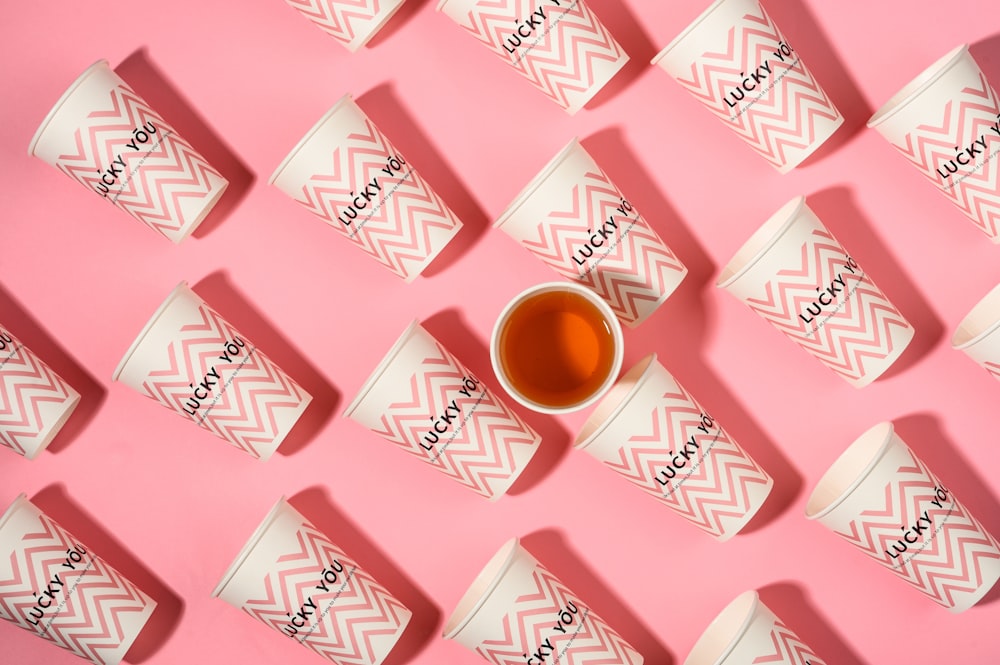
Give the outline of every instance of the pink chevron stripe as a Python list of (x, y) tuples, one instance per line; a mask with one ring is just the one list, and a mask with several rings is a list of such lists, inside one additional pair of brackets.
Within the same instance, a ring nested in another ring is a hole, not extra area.
[(752, 665), (780, 664), (785, 665), (824, 665), (823, 661), (819, 659), (807, 645), (779, 619), (776, 619), (769, 636), (773, 651), (754, 658)]
[(370, 29), (369, 25), (378, 18), (385, 5), (379, 0), (285, 0), (288, 4), (297, 10), (322, 30), (344, 44), (350, 44), (359, 35)]

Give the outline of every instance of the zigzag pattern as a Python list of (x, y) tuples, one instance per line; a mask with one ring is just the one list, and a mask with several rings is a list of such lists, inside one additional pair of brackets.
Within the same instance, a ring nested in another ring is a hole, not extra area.
[[(385, 657), (386, 644), (395, 642), (391, 638), (399, 633), (409, 620), (411, 613), (383, 587), (313, 526), (305, 521), (296, 531), (297, 548), (278, 556), (273, 570), (262, 580), (263, 596), (246, 601), (242, 609), (251, 616), (339, 665), (370, 665), (381, 661)], [(296, 629), (289, 617), (304, 607), (312, 613), (306, 617), (304, 626)], [(324, 570), (335, 571), (337, 567), (342, 568), (333, 582), (323, 576)]]
[[(513, 67), (548, 97), (564, 108), (570, 108), (599, 81), (595, 69), (596, 65), (614, 63), (626, 55), (619, 44), (581, 0), (562, 0), (562, 7), (528, 0), (482, 0), (458, 23), (469, 33)], [(505, 47), (507, 38), (516, 34), (517, 24), (526, 22), (539, 7), (544, 11), (546, 18), (512, 55)]]
[[(296, 201), (321, 218), (367, 254), (394, 273), (405, 279), (439, 248), (435, 243), (438, 236), (449, 236), (462, 225), (447, 206), (413, 168), (404, 162), (400, 173), (386, 174), (383, 170), (391, 158), (403, 159), (388, 140), (367, 118), (365, 131), (352, 134), (345, 145), (337, 147), (330, 156), (327, 172), (316, 174), (304, 185)], [(354, 220), (344, 214), (370, 185), (373, 179), (377, 179), (379, 189)], [(351, 222), (347, 226), (338, 217)]]
[[(625, 199), (604, 173), (599, 171), (586, 173), (582, 183), (574, 186), (567, 201), (557, 202), (547, 219), (539, 223), (535, 236), (521, 238), (522, 244), (559, 274), (588, 286), (606, 301), (622, 322), (634, 326), (651, 313), (664, 298), (675, 289), (686, 274), (687, 269), (661, 239), (655, 231), (629, 204), (624, 215), (619, 208), (625, 208)], [(595, 250), (589, 243), (595, 233), (601, 243)], [(581, 253), (581, 248), (594, 251), (590, 258)], [(605, 238), (596, 233), (600, 228), (610, 234)], [(609, 228), (607, 220), (611, 220), (616, 228)]]
[(52, 405), (61, 405), (77, 397), (77, 393), (43, 362), (7, 331), (0, 329), (0, 445), (9, 448), (20, 455), (27, 455), (37, 448), (38, 441), (52, 425), (53, 413)]
[[(154, 230), (172, 240), (184, 234), (180, 231), (193, 220), (184, 210), (214, 194), (225, 181), (219, 173), (129, 87), (123, 84), (112, 91), (106, 108), (92, 112), (89, 116), (88, 125), (75, 131), (75, 150), (58, 156), (56, 167), (91, 190), (100, 192), (102, 174), (119, 159), (126, 164), (107, 196), (114, 204)], [(146, 143), (134, 143), (138, 149), (128, 146), (134, 139), (133, 130), (144, 127), (148, 122), (157, 129)]]
[[(122, 624), (136, 614), (142, 615), (154, 604), (152, 600), (114, 569), (88, 551), (72, 569), (66, 566), (67, 550), (85, 549), (71, 535), (46, 516), (39, 514), (39, 530), (26, 534), (22, 539), (22, 546), (10, 555), (11, 577), (0, 578), (0, 616), (77, 655), (99, 665), (118, 661), (114, 654), (130, 636)], [(38, 607), (35, 593), (52, 603), (33, 626), (37, 614), (30, 612)], [(52, 583), (57, 576), (62, 585)], [(50, 599), (46, 591), (53, 591)]]
[(349, 44), (378, 16), (382, 9), (381, 0), (285, 0), (288, 4), (299, 11), (322, 30), (344, 44)]
[[(985, 583), (983, 566), (1000, 563), (1000, 545), (960, 503), (949, 495), (941, 501), (934, 490), (942, 485), (926, 466), (907, 449), (909, 459), (898, 468), (891, 482), (884, 487), (884, 504), (865, 511), (844, 529), (836, 533), (938, 603), (946, 607), (956, 607), (960, 596), (974, 592)], [(919, 524), (925, 511), (933, 526), (924, 529), (913, 544), (905, 543), (904, 534), (911, 533), (912, 525)], [(894, 545), (906, 547), (901, 554)], [(941, 504), (940, 508), (933, 503), (936, 498)], [(895, 559), (888, 552), (900, 555)], [(901, 530), (900, 525), (907, 527), (906, 531)]]
[[(490, 639), (484, 639), (475, 651), (488, 661), (497, 665), (525, 665), (525, 654), (530, 656), (540, 648), (544, 649), (542, 655), (549, 651), (546, 642), (552, 646), (552, 652), (548, 658), (536, 658), (536, 662), (556, 663), (560, 665), (640, 665), (643, 659), (624, 639), (583, 603), (544, 567), (538, 565), (531, 575), (536, 589), (520, 596), (512, 603), (502, 622), (502, 634)], [(560, 613), (568, 610), (573, 620), (568, 624), (559, 622)], [(555, 630), (554, 625), (561, 625), (565, 632)]]
[[(694, 524), (715, 537), (727, 534), (727, 523), (740, 521), (754, 508), (751, 494), (757, 485), (766, 486), (770, 480), (766, 472), (735, 443), (717, 423), (706, 427), (707, 433), (698, 428), (707, 412), (675, 381), (651, 410), (645, 427), (636, 422), (637, 433), (620, 447), (617, 458), (601, 460), (608, 466)], [(683, 460), (684, 468), (675, 470), (671, 461), (684, 450), (690, 451), (692, 436), (697, 447), (690, 460)], [(673, 469), (677, 472), (671, 480), (661, 472)]]
[(773, 650), (769, 653), (760, 655), (752, 661), (752, 665), (776, 664), (781, 665), (824, 665), (823, 661), (819, 660), (809, 647), (804, 644), (797, 635), (786, 626), (780, 619), (776, 619), (769, 636)]
[[(905, 136), (900, 144), (891, 144), (947, 197), (982, 231), (992, 239), (1000, 235), (1000, 155), (993, 155), (1000, 147), (1000, 136), (995, 129), (1000, 118), (1000, 101), (984, 75), (980, 73), (979, 85), (962, 89), (959, 97), (946, 102), (941, 120), (923, 123)], [(952, 175), (944, 166), (950, 162), (955, 166), (956, 147), (966, 149), (973, 140), (985, 140), (986, 146), (970, 165), (958, 165), (958, 172)], [(942, 177), (941, 172), (950, 174), (948, 178)]]
[[(746, 298), (748, 306), (838, 374), (851, 381), (859, 380), (866, 375), (866, 362), (883, 360), (894, 352), (892, 328), (910, 329), (910, 325), (861, 268), (854, 268), (853, 275), (847, 267), (849, 258), (841, 245), (828, 232), (816, 229), (800, 249), (798, 267), (781, 270), (766, 286), (761, 298)], [(837, 293), (833, 302), (810, 321), (805, 321), (800, 315), (810, 316), (806, 308), (817, 302), (817, 290), (829, 287), (837, 277), (844, 280), (843, 293)]]
[[(240, 352), (227, 361), (222, 358), (228, 341), (242, 338), (239, 332), (207, 305), (201, 303), (198, 313), (199, 319), (181, 327), (179, 337), (168, 345), (163, 366), (150, 371), (141, 387), (147, 396), (196, 423), (254, 457), (261, 457), (262, 449), (273, 445), (275, 439), (282, 430), (282, 421), (310, 398), (297, 384), (259, 350), (247, 341)], [(196, 386), (212, 370), (221, 377), (193, 416), (186, 408), (193, 395), (192, 383)]]
[[(801, 152), (815, 142), (819, 122), (838, 122), (841, 118), (840, 113), (794, 51), (782, 62), (774, 53), (779, 50), (779, 43), (788, 43), (762, 7), (758, 5), (758, 12), (745, 15), (740, 23), (731, 29), (723, 50), (706, 52), (691, 65), (690, 76), (679, 76), (675, 79), (721, 120), (739, 134), (748, 145), (775, 167), (781, 168), (789, 162), (789, 152)], [(766, 64), (773, 72), (758, 82), (750, 78), (754, 90), (745, 92), (742, 83)], [(732, 109), (726, 102), (727, 95), (732, 90), (744, 91), (746, 97)]]
[[(472, 373), (440, 345), (436, 343), (436, 353), (422, 360), (410, 380), (407, 393), (392, 403), (381, 417), (379, 426), (371, 430), (401, 447), (482, 496), (493, 498), (497, 493), (495, 485), (505, 486), (510, 478), (518, 472), (518, 449), (537, 446), (541, 438), (518, 415), (474, 378)], [(444, 433), (436, 433), (432, 425), (443, 413), (455, 416)], [(468, 389), (467, 376), (478, 384), (474, 389)], [(420, 444), (431, 445), (429, 451)], [(460, 410), (456, 415), (452, 404)]]

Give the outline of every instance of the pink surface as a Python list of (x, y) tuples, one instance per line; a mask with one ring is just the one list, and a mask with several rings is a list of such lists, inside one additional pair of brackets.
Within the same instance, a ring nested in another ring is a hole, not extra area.
[[(324, 662), (209, 594), (275, 499), (283, 495), (413, 610), (415, 629), (393, 654), (391, 664), (478, 663), (480, 657), (438, 636), (445, 619), (485, 562), (509, 536), (522, 536), (526, 547), (654, 664), (680, 663), (710, 620), (737, 594), (750, 587), (829, 664), (990, 663), (1000, 658), (1000, 593), (961, 615), (951, 615), (802, 515), (807, 495), (825, 469), (853, 439), (878, 421), (892, 419), (903, 438), (989, 530), (1000, 535), (1000, 452), (995, 433), (1000, 384), (947, 342), (958, 321), (1000, 278), (996, 247), (864, 122), (879, 105), (939, 56), (965, 41), (996, 86), (1000, 81), (1000, 43), (995, 8), (981, 0), (823, 3), (816, 0), (768, 0), (769, 12), (847, 118), (826, 149), (790, 174), (780, 176), (649, 60), (703, 9), (701, 0), (589, 0), (633, 60), (596, 102), (571, 118), (424, 0), (409, 0), (370, 46), (353, 55), (282, 2), (144, 2), (101, 6), (64, 1), (10, 4), (0, 30), (5, 121), (0, 126), (3, 226), (0, 278), (0, 320), (84, 395), (82, 404), (58, 440), (34, 462), (0, 450), (0, 506), (22, 492), (151, 595), (164, 609), (130, 660), (147, 664)], [(555, 273), (490, 224), (536, 172), (575, 134), (691, 271), (679, 290), (637, 330), (625, 330), (627, 368), (651, 351), (776, 480), (775, 492), (746, 532), (718, 544), (570, 444), (587, 413), (550, 418), (518, 410), (543, 437), (542, 448), (516, 492), (492, 505), (339, 414), (386, 351), (414, 317), (495, 389), (486, 346), (494, 318), (511, 296)], [(911, 348), (888, 375), (860, 391), (849, 386), (714, 284), (723, 263), (774, 210), (800, 193), (918, 330)], [(25, 151), (35, 129), (69, 82), (103, 57), (233, 183), (217, 212), (180, 247), (168, 242)], [(267, 463), (258, 462), (122, 385), (109, 382), (112, 371), (150, 314), (182, 279), (314, 395), (321, 408)], [(348, 91), (453, 209), (466, 227), (423, 277), (404, 285), (267, 182), (267, 176), (318, 118)], [(9, 624), (1, 623), (2, 663), (56, 665), (81, 661)]]

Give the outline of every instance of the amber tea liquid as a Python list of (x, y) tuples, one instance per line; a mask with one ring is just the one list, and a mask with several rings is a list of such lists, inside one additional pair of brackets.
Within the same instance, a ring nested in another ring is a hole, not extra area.
[(557, 408), (567, 407), (584, 401), (600, 389), (614, 366), (615, 352), (613, 329), (599, 308), (581, 294), (565, 291), (548, 291), (531, 296), (514, 307), (500, 333), (498, 348), (501, 365), (511, 385), (526, 399), (548, 407)]

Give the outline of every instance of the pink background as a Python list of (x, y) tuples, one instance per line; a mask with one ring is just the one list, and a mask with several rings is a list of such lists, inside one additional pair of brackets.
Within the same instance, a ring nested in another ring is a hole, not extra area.
[[(277, 497), (284, 495), (415, 611), (415, 629), (390, 662), (422, 665), (482, 662), (478, 656), (438, 636), (445, 619), (487, 559), (514, 534), (655, 665), (680, 663), (710, 619), (738, 593), (751, 587), (830, 664), (993, 663), (1000, 651), (998, 594), (962, 615), (951, 615), (803, 515), (805, 498), (827, 466), (859, 433), (886, 418), (993, 534), (1000, 534), (1000, 450), (995, 436), (1000, 384), (947, 342), (959, 320), (1000, 278), (999, 251), (864, 122), (888, 97), (951, 47), (966, 41), (995, 84), (1000, 81), (1000, 34), (992, 2), (767, 0), (772, 16), (847, 118), (821, 155), (786, 176), (779, 175), (649, 60), (700, 12), (707, 0), (588, 0), (633, 60), (598, 101), (571, 118), (424, 0), (409, 0), (371, 45), (353, 56), (280, 0), (86, 3), (62, 1), (7, 3), (0, 33), (3, 250), (0, 254), (0, 319), (84, 395), (82, 405), (60, 438), (34, 462), (0, 450), (0, 506), (23, 492), (155, 598), (163, 609), (131, 661), (150, 663), (319, 663), (321, 659), (208, 594)], [(497, 388), (486, 349), (494, 317), (513, 294), (556, 275), (490, 224), (532, 176), (575, 134), (691, 270), (684, 284), (652, 318), (626, 335), (626, 368), (652, 351), (778, 481), (763, 515), (729, 543), (717, 543), (570, 444), (586, 413), (554, 418), (520, 411), (544, 437), (536, 462), (514, 493), (492, 505), (339, 414), (410, 320), (417, 318), (481, 378)], [(713, 284), (723, 264), (773, 210), (800, 193), (917, 328), (916, 341), (890, 375), (859, 392), (825, 368)], [(177, 247), (25, 152), (35, 128), (69, 83), (97, 58), (105, 58), (233, 183), (220, 208), (193, 237)], [(266, 463), (259, 463), (109, 377), (149, 314), (184, 279), (327, 407)], [(426, 274), (407, 286), (265, 181), (313, 122), (348, 91), (463, 220), (467, 228)], [(0, 661), (21, 665), (81, 662), (5, 622)]]

